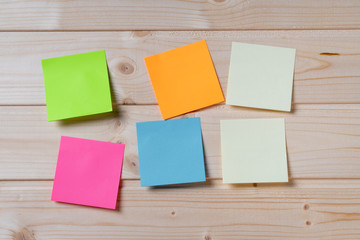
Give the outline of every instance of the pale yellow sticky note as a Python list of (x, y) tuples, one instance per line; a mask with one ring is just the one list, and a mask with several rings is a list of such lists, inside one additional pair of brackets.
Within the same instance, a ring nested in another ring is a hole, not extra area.
[(223, 183), (248, 183), (271, 182), (288, 182), (288, 174), (284, 119), (237, 119), (235, 120), (221, 120), (221, 141), (222, 161)]
[(291, 111), (291, 108), (295, 54), (296, 50), (291, 48), (274, 47), (261, 45), (233, 42), (232, 47), (231, 56), (226, 103), (230, 105), (268, 109), (282, 111)]

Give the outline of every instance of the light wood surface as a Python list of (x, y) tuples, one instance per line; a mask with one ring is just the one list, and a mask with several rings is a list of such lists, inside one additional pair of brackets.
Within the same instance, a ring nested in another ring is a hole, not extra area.
[(360, 2), (356, 0), (345, 0), (341, 1), (335, 0), (298, 0), (196, 0), (191, 1), (179, 0), (136, 1), (126, 0), (119, 1), (115, 0), (89, 1), (84, 0), (72, 1), (55, 0), (49, 1), (21, 0), (5, 0), (0, 10), (0, 30), (7, 30), (142, 30), (209, 29), (213, 30), (228, 29), (236, 30), (243, 29), (341, 29), (345, 28), (358, 29), (360, 25)]
[(106, 210), (88, 207), (53, 202), (49, 201), (52, 185), (51, 181), (10, 182), (4, 181), (0, 183), (0, 203), (2, 207), (0, 218), (2, 225), (0, 232), (2, 239), (52, 240), (61, 239), (190, 239), (313, 239), (333, 240), (338, 239), (357, 239), (360, 233), (359, 229), (360, 221), (360, 201), (359, 180), (298, 180), (287, 184), (225, 185), (219, 180), (209, 181), (204, 184), (185, 185), (172, 188), (161, 188), (149, 189), (140, 187), (140, 182), (136, 181), (124, 181), (120, 189), (121, 195), (117, 210)]
[[(57, 0), (51, 1), (16, 0), (0, 2), (0, 240), (102, 239), (200, 239), (204, 240), (273, 239), (337, 239), (341, 240), (360, 239), (360, 11), (360, 1), (354, 0), (302, 0), (267, 0), (149, 1), (133, 0), (75, 1)], [(201, 117), (206, 164), (207, 182), (154, 188), (140, 187), (135, 123), (142, 121), (160, 120), (161, 116), (143, 60), (147, 56), (175, 48), (202, 39), (207, 41), (223, 90), (226, 95), (231, 42), (236, 41), (297, 48), (292, 111), (288, 113), (228, 106), (222, 103), (181, 117)], [(113, 211), (89, 207), (52, 202), (50, 198), (59, 142), (61, 135), (124, 143), (126, 147), (123, 171), (117, 209)], [(222, 184), (219, 120), (234, 118), (270, 118), (285, 117), (290, 182), (282, 184)], [(56, 122), (47, 122), (41, 59), (104, 49), (106, 52), (111, 81), (115, 112)]]

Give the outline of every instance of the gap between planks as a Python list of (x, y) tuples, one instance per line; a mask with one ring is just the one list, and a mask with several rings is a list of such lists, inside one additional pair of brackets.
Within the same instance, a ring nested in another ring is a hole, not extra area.
[[(360, 104), (360, 102), (344, 102), (346, 103), (339, 102), (335, 102), (331, 103), (331, 102), (314, 103), (310, 103), (304, 102), (305, 103), (299, 102), (295, 103), (290, 104), (293, 106), (298, 105), (349, 105), (347, 104), (352, 105)], [(116, 106), (158, 106), (158, 104), (148, 103), (150, 104), (142, 103), (139, 104), (135, 103), (125, 103), (127, 104), (121, 103), (114, 103), (111, 105)], [(0, 107), (18, 107), (37, 106), (46, 106), (46, 104), (0, 104)], [(221, 103), (219, 104), (217, 104), (209, 106), (207, 107), (222, 105), (227, 105), (229, 104)], [(271, 111), (273, 110), (265, 109), (255, 108), (254, 109), (267, 111)], [(241, 108), (243, 106), (228, 105), (231, 106), (239, 107)], [(194, 111), (193, 112), (197, 112), (203, 110), (201, 109)], [(192, 112), (188, 112), (191, 113), (193, 113)], [(248, 107), (243, 107), (246, 108)]]
[[(265, 185), (270, 184), (290, 184), (295, 181), (343, 181), (341, 180), (348, 181), (359, 181), (360, 177), (358, 178), (354, 177), (344, 178), (345, 177), (339, 178), (311, 178), (306, 177), (302, 178), (289, 178), (288, 182), (268, 182), (256, 183), (234, 183), (234, 184), (255, 185), (260, 184)], [(47, 179), (0, 179), (0, 182), (41, 182), (54, 181), (54, 179)], [(186, 185), (199, 184), (204, 184), (207, 182), (212, 181), (222, 181), (222, 178), (215, 178), (209, 177), (211, 178), (206, 178), (205, 182), (200, 182), (188, 183), (184, 185)], [(125, 179), (121, 178), (121, 182), (130, 181), (140, 181), (140, 179), (138, 178), (127, 178)], [(159, 187), (179, 187), (183, 186), (184, 184), (174, 184), (170, 185), (162, 185)], [(225, 185), (231, 185), (233, 184), (223, 183)]]
[(199, 32), (204, 31), (209, 32), (209, 31), (213, 32), (232, 31), (239, 31), (237, 32), (244, 31), (343, 31), (341, 30), (348, 31), (355, 31), (360, 29), (358, 28), (333, 28), (329, 29), (317, 28), (309, 28), (295, 29), (291, 28), (273, 29), (253, 29), (249, 28), (241, 29), (212, 29), (200, 28), (198, 29), (160, 29), (162, 30), (154, 29), (139, 29), (133, 30), (125, 29), (121, 30), (113, 29), (105, 30), (107, 29), (101, 30), (103, 29), (83, 30), (79, 29), (69, 30), (14, 30), (0, 30), (0, 33), (10, 33), (15, 32), (25, 33), (30, 32), (28, 33), (47, 32), (102, 32), (130, 32), (128, 31), (137, 32), (147, 31), (166, 32), (172, 32), (176, 31), (176, 32), (199, 31)]

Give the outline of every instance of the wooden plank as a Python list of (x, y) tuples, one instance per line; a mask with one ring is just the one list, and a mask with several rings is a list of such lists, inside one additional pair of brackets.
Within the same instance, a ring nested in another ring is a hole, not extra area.
[(360, 31), (255, 31), (195, 32), (176, 32), (72, 32), (0, 33), (0, 105), (44, 105), (45, 101), (41, 63), (41, 59), (84, 52), (105, 49), (114, 93), (114, 101), (120, 104), (157, 104), (143, 59), (148, 56), (178, 47), (202, 39), (206, 39), (224, 92), (226, 93), (228, 71), (230, 58), (231, 42), (236, 41), (297, 48), (293, 103), (360, 103), (360, 69), (357, 64), (360, 60), (360, 48), (359, 43)]
[(342, 1), (332, 0), (304, 0), (300, 1), (290, 0), (276, 0), (272, 1), (262, 0), (251, 0), (245, 1), (235, 0), (185, 1), (171, 0), (149, 1), (134, 0), (122, 1), (111, 0), (95, 1), (63, 1), (59, 0), (49, 1), (34, 1), (15, 0), (2, 2), (0, 10), (0, 30), (170, 30), (207, 29), (211, 30), (230, 29), (342, 29), (360, 28), (360, 3), (356, 0), (346, 0)]
[(206, 239), (214, 239), (298, 239), (335, 240), (358, 239), (360, 235), (360, 180), (294, 181), (288, 184), (226, 185), (217, 180), (205, 183), (163, 188), (141, 188), (139, 181), (122, 181), (118, 210), (109, 210), (52, 202), (50, 200), (52, 181), (23, 181), (0, 182), (0, 238), (6, 240), (18, 239), (41, 240), (70, 239)]
[[(216, 106), (182, 116), (183, 117), (201, 117), (206, 162), (207, 176), (211, 178), (221, 178), (220, 128), (219, 123), (220, 119), (239, 118), (262, 118), (285, 117), (286, 121), (286, 130), (290, 177), (295, 178), (360, 178), (360, 105), (356, 104), (340, 105), (323, 105), (295, 105), (292, 113), (286, 113), (251, 109), (221, 105)], [(148, 106), (119, 106), (118, 112), (81, 118), (80, 119), (55, 122), (47, 122), (45, 106), (0, 107), (0, 165), (0, 179), (52, 179), (54, 175), (60, 137), (61, 135), (86, 138), (90, 139), (125, 143), (126, 147), (123, 174), (124, 179), (138, 179), (139, 175), (136, 132), (135, 122), (158, 120), (162, 119), (157, 105)]]

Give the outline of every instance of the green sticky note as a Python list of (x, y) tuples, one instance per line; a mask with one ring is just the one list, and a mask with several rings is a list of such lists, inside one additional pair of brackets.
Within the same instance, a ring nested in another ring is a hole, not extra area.
[(230, 105), (258, 108), (282, 111), (291, 111), (291, 107), (295, 58), (296, 49), (243, 43), (233, 42), (232, 47), (229, 74), (226, 103)]
[(248, 183), (271, 182), (288, 182), (288, 174), (284, 119), (237, 119), (235, 120), (221, 120), (221, 141), (222, 161), (223, 183)]
[(105, 52), (106, 51), (98, 51), (61, 57), (42, 60), (42, 65), (44, 77), (48, 121), (52, 121), (101, 113), (112, 111), (112, 107), (110, 87)]

